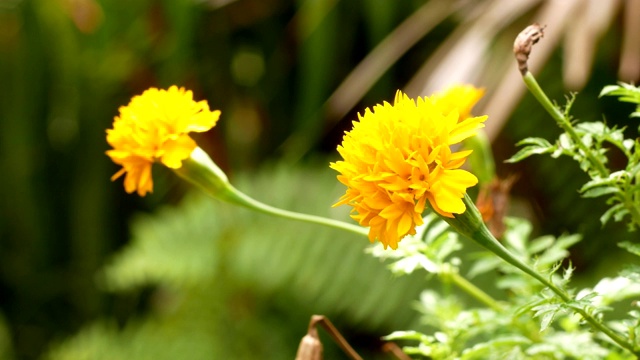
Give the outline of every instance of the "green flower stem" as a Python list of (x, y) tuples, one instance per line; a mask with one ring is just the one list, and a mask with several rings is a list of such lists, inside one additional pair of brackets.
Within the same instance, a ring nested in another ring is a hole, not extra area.
[(527, 73), (522, 77), (528, 89), (543, 107), (557, 123), (571, 138), (583, 154), (588, 158), (590, 162), (597, 170), (601, 177), (605, 178), (609, 176), (609, 172), (602, 162), (595, 157), (589, 150), (575, 131), (570, 122), (564, 115), (549, 99), (539, 85), (531, 72), (527, 71)]
[(348, 223), (323, 217), (295, 212), (281, 209), (260, 202), (250, 197), (236, 189), (230, 186), (230, 190), (234, 191), (233, 203), (246, 207), (253, 210), (267, 214), (300, 221), (322, 225), (352, 232), (361, 235), (368, 236), (368, 231), (363, 227)]
[[(565, 303), (569, 303), (573, 300), (566, 292), (559, 288), (549, 279), (536, 271), (523, 261), (514, 255), (499, 242), (490, 232), (484, 223), (478, 210), (469, 196), (466, 193), (463, 200), (466, 206), (466, 211), (462, 214), (454, 214), (454, 218), (443, 217), (444, 220), (460, 233), (497, 255), (505, 261), (526, 273), (547, 287), (561, 298)], [(637, 356), (640, 355), (640, 350), (634, 348), (634, 346), (597, 320), (583, 309), (574, 307), (573, 309), (577, 312), (589, 323), (596, 329), (604, 334), (620, 346), (632, 352)]]
[(497, 312), (501, 312), (505, 309), (496, 300), (462, 276), (459, 273), (455, 268), (448, 264), (443, 264), (439, 275), (443, 281), (449, 281), (468, 294), (480, 302), (486, 305)]
[(630, 194), (631, 191), (628, 192), (624, 194), (624, 199), (623, 201), (627, 210), (629, 211), (632, 218), (635, 223), (640, 225), (640, 205), (639, 205), (637, 200), (634, 200), (635, 197), (634, 194)]
[(188, 159), (184, 160), (182, 166), (177, 169), (173, 169), (176, 174), (200, 188), (213, 197), (263, 213), (290, 219), (327, 226), (367, 236), (368, 232), (365, 228), (352, 224), (319, 216), (304, 214), (277, 208), (260, 202), (239, 191), (231, 185), (223, 171), (215, 164), (203, 150), (197, 147)]
[(640, 225), (640, 202), (638, 198), (639, 192), (633, 190), (633, 181), (640, 182), (640, 179), (637, 177), (628, 176), (624, 176), (624, 185), (620, 186), (623, 189), (621, 197), (621, 201), (625, 207), (629, 211), (634, 223)]

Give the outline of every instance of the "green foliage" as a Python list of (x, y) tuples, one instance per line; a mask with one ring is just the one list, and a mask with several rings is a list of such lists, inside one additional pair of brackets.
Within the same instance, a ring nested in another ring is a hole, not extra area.
[(4, 359), (9, 360), (14, 358), (12, 346), (11, 341), (12, 341), (10, 332), (4, 317), (0, 315), (0, 359)]
[(476, 175), (481, 186), (490, 183), (495, 179), (496, 175), (495, 162), (491, 148), (491, 143), (484, 131), (480, 131), (474, 136), (465, 140), (464, 143), (465, 148), (473, 151), (468, 159), (469, 165), (474, 171), (474, 175)]
[[(239, 358), (292, 358), (311, 314), (321, 313), (332, 319), (339, 327), (358, 329), (375, 337), (397, 327), (415, 326), (413, 309), (405, 305), (417, 297), (424, 282), (421, 276), (392, 278), (380, 263), (363, 252), (367, 239), (327, 228), (270, 217), (213, 200), (198, 192), (189, 195), (178, 206), (164, 208), (152, 215), (139, 215), (132, 224), (132, 241), (105, 266), (99, 281), (106, 290), (118, 293), (134, 293), (143, 286), (154, 288), (149, 314), (128, 320), (121, 330), (106, 319), (84, 329), (78, 335), (52, 348), (49, 359), (78, 359), (81, 352), (88, 360), (114, 353), (117, 358), (154, 359), (175, 359), (186, 353), (190, 359)], [(284, 166), (234, 179), (235, 184), (260, 199), (283, 208), (302, 209), (332, 217), (345, 217), (343, 209), (331, 209), (329, 199), (338, 199), (341, 189), (326, 166), (321, 170), (307, 168), (295, 170)], [(328, 356), (334, 353), (327, 342)]]
[(636, 112), (631, 113), (630, 117), (640, 117), (640, 88), (632, 85), (621, 82), (617, 85), (609, 85), (604, 87), (600, 93), (600, 97), (605, 96), (618, 96), (620, 101), (632, 103), (636, 105)]
[[(422, 292), (420, 310), (423, 314), (423, 322), (433, 332), (398, 331), (386, 336), (388, 340), (403, 340), (419, 344), (404, 347), (407, 353), (434, 359), (601, 359), (634, 359), (640, 352), (640, 313), (637, 302), (627, 302), (640, 296), (640, 266), (628, 265), (614, 278), (604, 277), (592, 287), (577, 291), (569, 286), (575, 269), (568, 260), (569, 248), (581, 240), (580, 235), (544, 236), (531, 240), (532, 226), (526, 219), (505, 218), (506, 231), (502, 238), (502, 244), (509, 253), (531, 265), (535, 272), (549, 279), (546, 285), (496, 257), (491, 251), (460, 258), (451, 256), (452, 252), (463, 250), (461, 243), (445, 229), (429, 233), (429, 229), (438, 229), (438, 219), (428, 215), (423, 228), (403, 246), (402, 242), (391, 268), (394, 273), (411, 273), (421, 268), (432, 274), (438, 274), (443, 282), (450, 282), (488, 307), (471, 307), (459, 293), (450, 291), (440, 292), (429, 290)], [(639, 146), (636, 140), (624, 138), (624, 129), (609, 127), (603, 122), (574, 122), (568, 113), (575, 98), (571, 97), (563, 113), (557, 109), (551, 114), (563, 131), (554, 144), (542, 138), (528, 138), (520, 142), (524, 147), (507, 162), (517, 162), (535, 154), (550, 154), (552, 158), (567, 156), (578, 162), (580, 169), (592, 178), (579, 189), (584, 198), (609, 196), (607, 203), (611, 208), (600, 217), (604, 225), (611, 216), (618, 222), (629, 217), (629, 229), (634, 230), (640, 223)], [(621, 86), (604, 88), (602, 95), (615, 95), (626, 101), (640, 104), (640, 89), (623, 84)], [(467, 277), (477, 279), (493, 273), (495, 289), (481, 289), (458, 276), (460, 264), (468, 264), (474, 258)], [(624, 170), (613, 171), (608, 169), (611, 148), (617, 148), (628, 160)], [(620, 246), (640, 257), (640, 247), (634, 243), (621, 241)], [(524, 80), (529, 86), (536, 79), (529, 78)], [(383, 256), (383, 252), (374, 250), (373, 255)], [(492, 298), (488, 293), (499, 294), (500, 298)], [(538, 99), (546, 100), (546, 96), (539, 95)], [(615, 342), (603, 341), (604, 337)]]
[[(571, 98), (566, 107), (560, 127), (565, 130), (553, 144), (543, 138), (527, 138), (521, 141), (516, 145), (525, 146), (507, 161), (512, 163), (521, 161), (532, 155), (541, 154), (549, 154), (553, 157), (567, 156), (578, 162), (581, 170), (588, 174), (591, 179), (579, 189), (583, 197), (590, 198), (608, 196), (606, 203), (611, 207), (599, 218), (604, 226), (612, 217), (617, 223), (629, 218), (628, 224), (629, 230), (635, 230), (640, 224), (640, 143), (631, 138), (625, 138), (623, 128), (610, 127), (602, 122), (582, 122), (574, 125), (568, 112), (575, 98)], [(634, 102), (640, 106), (640, 89), (626, 84), (619, 86), (609, 86), (604, 88), (600, 95), (614, 95), (619, 96), (621, 101)], [(615, 171), (607, 167), (610, 161), (607, 155), (612, 147), (618, 149), (626, 159), (626, 165), (624, 169)]]
[[(421, 294), (419, 308), (423, 323), (433, 330), (430, 334), (417, 331), (396, 331), (384, 338), (390, 340), (418, 343), (404, 347), (405, 353), (437, 359), (632, 359), (631, 355), (601, 339), (575, 315), (575, 309), (580, 309), (603, 320), (605, 311), (609, 310), (611, 305), (639, 295), (640, 283), (621, 278), (603, 279), (592, 289), (582, 289), (568, 303), (523, 273), (499, 259), (493, 253), (469, 254), (463, 259), (450, 256), (454, 250), (461, 250), (461, 243), (447, 230), (438, 230), (440, 220), (430, 215), (425, 218), (425, 227), (415, 236), (400, 243), (398, 256), (395, 251), (392, 257), (398, 260), (390, 265), (393, 272), (408, 273), (421, 269), (433, 274), (476, 258), (469, 272), (470, 277), (493, 274), (496, 288), (504, 290), (492, 307), (472, 307), (459, 293), (451, 292), (447, 295), (433, 290), (426, 290)], [(576, 235), (564, 235), (556, 239), (548, 235), (530, 240), (531, 224), (523, 219), (507, 218), (504, 245), (513, 253), (525, 260), (534, 258), (536, 268), (554, 279), (556, 284), (567, 286), (574, 270), (569, 266), (562, 275), (556, 273), (560, 268), (559, 264), (569, 255), (568, 249), (582, 238)], [(622, 321), (636, 332), (637, 318), (632, 317)], [(373, 255), (385, 256), (374, 246)]]
[(462, 245), (458, 239), (458, 234), (450, 230), (449, 225), (440, 219), (434, 213), (430, 213), (424, 219), (424, 224), (417, 229), (416, 235), (407, 237), (402, 240), (402, 246), (392, 252), (387, 251), (380, 243), (377, 243), (368, 250), (373, 256), (383, 259), (390, 259), (395, 260), (389, 266), (390, 271), (397, 275), (411, 274), (420, 267), (430, 274), (437, 274), (442, 272), (444, 267), (448, 267), (450, 263), (458, 263), (458, 258), (450, 258), (451, 254), (461, 249)]
[[(123, 228), (133, 208), (148, 210), (172, 198), (169, 177), (155, 176), (156, 193), (143, 199), (125, 195), (119, 183), (108, 182), (116, 167), (104, 158), (104, 133), (119, 105), (148, 86), (167, 86), (172, 83), (192, 87), (198, 98), (207, 98), (227, 118), (219, 130), (198, 140), (238, 171), (271, 157), (275, 149), (291, 157), (323, 141), (334, 144), (324, 131), (343, 118), (326, 105), (330, 92), (371, 48), (424, 2), (389, 1), (184, 1), (184, 0), (118, 2), (29, 0), (5, 0), (0, 6), (0, 147), (2, 148), (3, 196), (0, 252), (3, 291), (2, 309), (14, 334), (0, 331), (0, 359), (13, 345), (17, 358), (36, 358), (50, 339), (63, 336), (93, 318), (109, 317), (59, 347), (69, 352), (68, 358), (83, 358), (83, 345), (93, 358), (144, 358), (143, 350), (152, 351), (151, 344), (163, 344), (160, 356), (177, 358), (193, 353), (196, 359), (210, 348), (200, 335), (208, 332), (206, 322), (221, 321), (216, 336), (224, 340), (288, 333), (283, 329), (290, 325), (296, 333), (296, 339), (286, 343), (291, 347), (305, 327), (308, 314), (285, 316), (297, 311), (301, 313), (317, 302), (329, 307), (351, 279), (342, 275), (341, 269), (360, 262), (337, 251), (327, 251), (315, 242), (293, 243), (319, 253), (316, 266), (322, 268), (327, 257), (345, 259), (321, 285), (315, 284), (315, 269), (305, 268), (306, 275), (298, 277), (291, 297), (284, 275), (300, 262), (286, 260), (287, 252), (279, 248), (278, 257), (270, 255), (275, 243), (269, 241), (242, 242), (242, 264), (233, 263), (231, 256), (241, 252), (233, 247), (225, 253), (248, 222), (238, 223), (248, 213), (217, 205), (193, 195), (176, 209), (161, 210), (159, 215), (139, 215), (131, 231), (136, 240), (118, 256), (113, 259), (98, 278), (100, 284), (113, 293), (97, 291), (93, 278), (107, 255), (125, 241)], [(455, 34), (442, 48), (453, 48), (460, 31), (468, 29), (463, 39), (477, 39), (475, 26), (482, 24), (494, 49), (511, 49), (511, 28), (486, 25), (487, 1), (469, 2), (452, 16), (454, 8), (446, 1), (428, 1), (435, 6), (415, 17), (429, 29), (417, 35), (398, 32), (392, 45), (426, 37), (408, 53), (392, 47), (393, 59), (381, 69), (364, 75), (372, 84), (359, 89), (361, 81), (344, 82), (354, 94), (351, 104), (338, 113), (346, 113), (364, 97), (376, 102), (401, 87), (425, 59), (443, 58), (442, 64), (451, 64), (436, 48), (449, 33)], [(156, 306), (120, 327), (110, 320), (114, 298), (117, 304), (131, 296), (137, 300), (139, 288), (152, 286)], [(236, 59), (247, 49), (264, 63), (264, 71), (250, 84), (230, 75)], [(503, 73), (504, 53), (497, 50), (479, 81), (491, 90), (490, 76)], [(299, 230), (288, 222), (263, 218), (266, 227), (276, 228), (267, 235), (280, 239), (282, 232)], [(193, 336), (206, 351), (169, 352), (170, 346)], [(415, 279), (392, 295), (415, 299), (423, 281)], [(177, 224), (175, 211), (190, 212), (184, 223), (195, 223), (202, 231)], [(237, 297), (271, 304), (272, 307), (238, 306)], [(218, 349), (240, 341), (217, 341), (214, 336), (206, 337)], [(199, 298), (201, 303), (216, 307), (216, 316), (206, 311), (211, 308), (180, 299)], [(358, 287), (360, 292), (385, 292), (383, 286)], [(210, 353), (208, 358), (240, 353), (238, 349)], [(268, 186), (255, 192), (281, 200)], [(230, 216), (235, 219), (205, 221), (207, 208), (216, 218)], [(374, 265), (353, 276), (366, 280)], [(317, 287), (335, 289), (332, 293), (318, 297)], [(291, 201), (306, 212), (312, 202)], [(292, 142), (297, 146), (282, 146), (283, 139), (304, 139)], [(378, 309), (372, 300), (363, 311), (375, 312)], [(230, 308), (237, 310), (226, 319), (219, 314)], [(190, 313), (192, 326), (177, 319)], [(156, 329), (176, 326), (183, 334)], [(251, 322), (237, 314), (259, 314)], [(399, 282), (379, 273), (376, 280)], [(618, 54), (609, 41), (605, 53)], [(522, 19), (523, 8), (511, 19)], [(227, 294), (223, 300), (208, 294)], [(206, 294), (193, 287), (207, 286)], [(433, 81), (412, 81), (420, 86)], [(307, 186), (318, 179), (305, 179)], [(443, 71), (432, 71), (433, 75), (447, 74)], [(326, 207), (326, 198), (316, 201)], [(288, 242), (276, 243), (286, 249)], [(491, 177), (479, 174), (482, 181)]]

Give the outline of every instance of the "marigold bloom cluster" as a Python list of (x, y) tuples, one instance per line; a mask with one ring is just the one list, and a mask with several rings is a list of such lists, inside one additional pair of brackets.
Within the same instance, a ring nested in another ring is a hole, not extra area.
[(346, 192), (334, 206), (346, 204), (353, 206), (352, 217), (362, 225), (370, 227), (369, 234), (370, 241), (378, 240), (386, 247), (397, 248), (399, 242), (404, 236), (416, 234), (415, 228), (423, 223), (422, 215), (427, 203), (440, 215), (450, 217), (464, 212), (466, 208), (462, 200), (467, 188), (475, 185), (478, 181), (474, 175), (460, 168), (471, 151), (453, 152), (450, 147), (475, 134), (487, 117), (469, 117), (470, 109), (482, 95), (482, 91), (469, 86), (456, 86), (442, 93), (414, 100), (398, 90), (393, 106), (387, 102), (365, 110), (364, 115), (359, 115), (359, 121), (354, 121), (352, 130), (345, 133), (342, 144), (337, 148), (344, 161), (332, 162), (331, 167), (339, 172), (338, 180), (347, 186)]
[(168, 90), (151, 88), (132, 98), (129, 104), (119, 109), (120, 114), (114, 118), (113, 128), (107, 130), (107, 142), (114, 148), (105, 153), (117, 164), (123, 168), (111, 177), (112, 181), (125, 174), (124, 187), (129, 194), (135, 191), (142, 197), (153, 190), (151, 171), (152, 164), (157, 161), (172, 169), (180, 168), (183, 160), (187, 159), (196, 147), (196, 142), (187, 135), (191, 132), (205, 132), (212, 128), (219, 119), (220, 111), (211, 111), (206, 101), (194, 101), (192, 92), (172, 85)]

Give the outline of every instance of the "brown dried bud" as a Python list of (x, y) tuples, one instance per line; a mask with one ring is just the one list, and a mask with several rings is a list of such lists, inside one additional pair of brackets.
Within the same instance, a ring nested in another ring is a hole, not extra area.
[(296, 356), (295, 360), (323, 360), (323, 348), (318, 336), (317, 330), (313, 321), (308, 330), (308, 332), (302, 339), (299, 346)]
[(520, 71), (523, 76), (528, 72), (528, 67), (527, 62), (533, 45), (539, 41), (544, 35), (544, 26), (534, 23), (523, 30), (516, 38), (513, 49), (518, 65)]

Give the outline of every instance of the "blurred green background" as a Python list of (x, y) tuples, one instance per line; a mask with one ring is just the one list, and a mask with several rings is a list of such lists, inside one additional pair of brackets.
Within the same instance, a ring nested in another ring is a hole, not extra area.
[[(596, 96), (605, 84), (638, 81), (638, 7), (618, 0), (603, 4), (591, 1), (296, 0), (0, 0), (0, 269), (0, 359), (36, 359), (292, 358), (312, 313), (326, 314), (366, 358), (393, 358), (381, 351), (379, 337), (397, 329), (406, 329), (419, 323), (411, 304), (423, 288), (436, 284), (420, 276), (394, 279), (380, 262), (363, 253), (367, 243), (336, 232), (252, 214), (203, 197), (160, 166), (154, 169), (155, 192), (144, 198), (125, 194), (120, 180), (113, 183), (108, 179), (118, 169), (106, 156), (105, 132), (120, 107), (149, 87), (184, 86), (223, 114), (217, 128), (196, 138), (241, 189), (262, 201), (292, 209), (345, 219), (349, 209), (330, 209), (343, 190), (327, 166), (338, 157), (334, 149), (358, 111), (392, 97), (398, 88), (412, 96), (425, 95), (453, 82), (470, 82), (488, 91), (475, 112), (489, 115), (488, 128), (500, 175), (520, 174), (514, 190), (515, 211), (529, 216), (543, 233), (581, 232), (587, 237), (572, 257), (584, 281), (607, 273), (607, 258), (617, 250), (610, 238), (627, 236), (617, 223), (601, 228), (602, 200), (581, 201), (576, 190), (587, 179), (571, 161), (535, 158), (514, 166), (500, 163), (515, 152), (514, 142), (530, 135), (553, 139), (560, 131), (524, 91), (510, 50), (516, 34), (533, 20), (547, 25), (547, 35), (534, 50), (533, 68), (542, 86), (560, 103), (568, 90), (580, 90), (573, 114), (585, 120), (607, 119), (608, 124), (632, 125), (627, 116), (632, 107)], [(338, 349), (325, 338), (327, 358), (343, 358)]]

